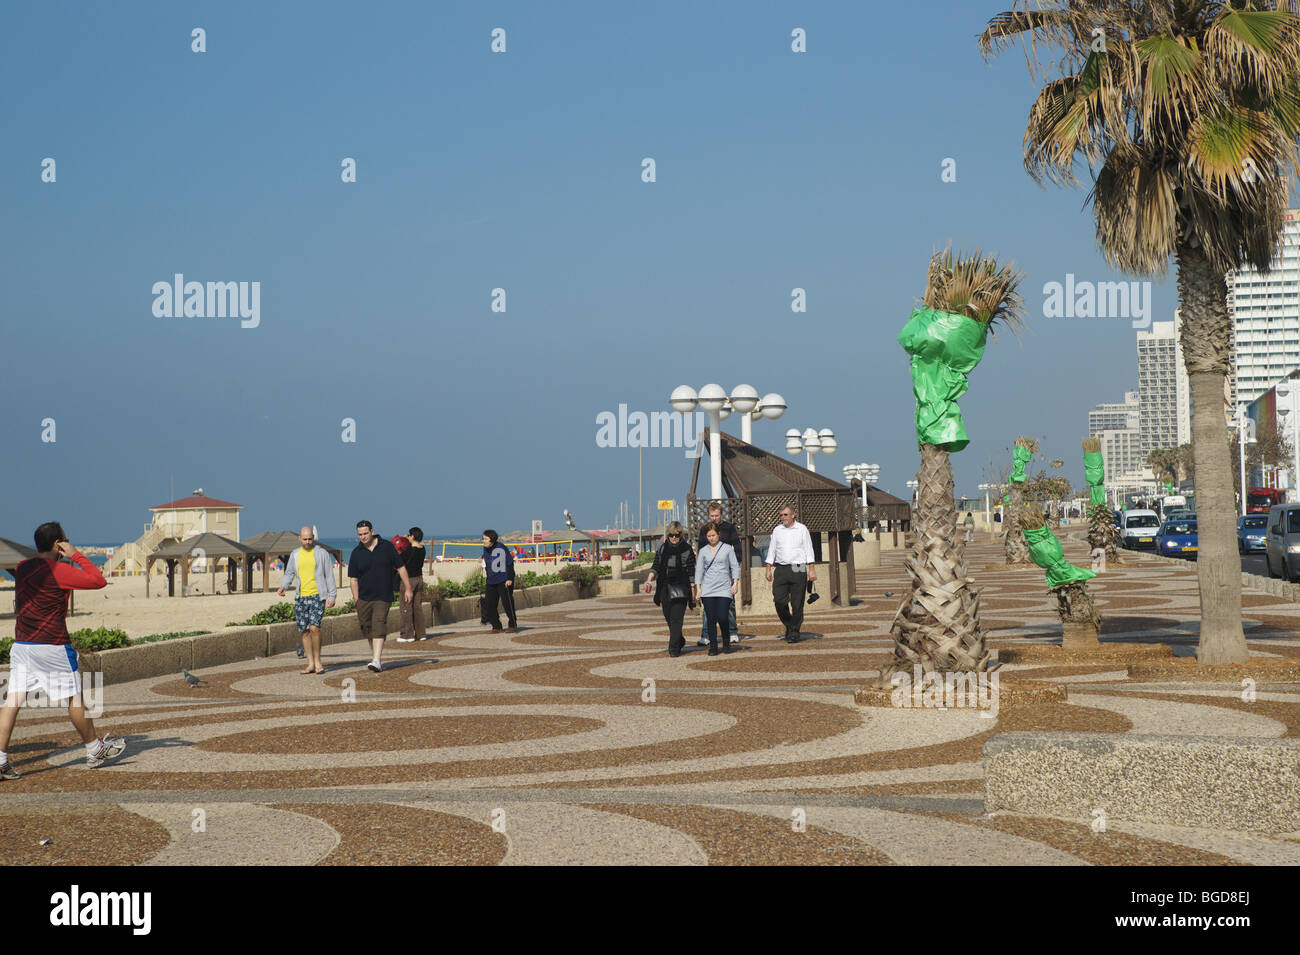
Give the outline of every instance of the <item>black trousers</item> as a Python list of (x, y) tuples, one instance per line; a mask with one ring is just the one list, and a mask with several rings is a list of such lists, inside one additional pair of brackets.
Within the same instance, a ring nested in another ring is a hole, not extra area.
[(795, 573), (789, 565), (775, 565), (773, 573), (772, 590), (776, 611), (786, 630), (786, 638), (799, 634), (803, 618), (803, 609), (806, 593), (807, 573)]
[(498, 611), (498, 600), (502, 603), (507, 614), (508, 626), (518, 628), (512, 591), (503, 584), (487, 584), (484, 597), (485, 616), (493, 629), (500, 629), (500, 619)]
[(728, 628), (728, 609), (732, 601), (731, 596), (725, 597), (703, 597), (702, 601), (705, 611), (710, 649), (716, 649), (718, 644), (718, 636), (720, 633), (724, 649), (730, 646), (730, 632)]
[(669, 629), (669, 653), (679, 653), (686, 643), (683, 634), (683, 625), (687, 603), (686, 599), (672, 600), (662, 599), (661, 607), (664, 617)]

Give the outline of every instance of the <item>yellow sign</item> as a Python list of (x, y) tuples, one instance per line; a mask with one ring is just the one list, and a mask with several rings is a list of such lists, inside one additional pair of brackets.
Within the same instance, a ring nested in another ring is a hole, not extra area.
[(658, 510), (672, 510), (675, 506), (675, 500), (658, 500)]

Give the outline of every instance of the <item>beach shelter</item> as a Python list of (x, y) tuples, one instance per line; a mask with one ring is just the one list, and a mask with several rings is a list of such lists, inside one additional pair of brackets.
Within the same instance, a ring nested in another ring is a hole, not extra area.
[[(273, 557), (285, 560), (300, 544), (298, 533), (286, 530), (263, 532), (241, 542), (243, 546), (250, 548), (258, 554), (254, 562), (260, 561), (262, 565), (262, 574), (263, 592), (270, 592), (269, 582), (270, 564)], [(342, 573), (344, 562), (342, 550), (317, 541), (335, 560), (339, 587), (342, 587)]]
[(195, 560), (201, 558), (212, 561), (213, 587), (215, 592), (215, 561), (220, 558), (227, 558), (228, 592), (235, 593), (237, 586), (237, 568), (242, 565), (245, 573), (244, 582), (244, 592), (251, 592), (251, 570), (253, 561), (260, 555), (254, 550), (229, 538), (208, 532), (181, 540), (169, 539), (160, 544), (145, 560), (146, 597), (149, 596), (150, 574), (153, 562), (160, 560), (167, 562), (168, 596), (175, 596), (174, 572), (178, 564), (181, 569), (182, 597), (187, 589), (190, 567)]
[(0, 570), (12, 570), (23, 561), (36, 556), (37, 552), (34, 548), (25, 546), (9, 539), (0, 538)]

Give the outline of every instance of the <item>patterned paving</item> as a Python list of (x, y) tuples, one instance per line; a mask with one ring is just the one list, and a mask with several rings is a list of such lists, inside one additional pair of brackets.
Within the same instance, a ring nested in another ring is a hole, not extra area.
[[(130, 756), (98, 771), (86, 770), (65, 718), (56, 711), (25, 711), (10, 749), (23, 780), (0, 784), (0, 857), (17, 863), (199, 864), (798, 864), (802, 865), (1021, 864), (1300, 864), (1300, 840), (1112, 821), (1103, 834), (1081, 821), (983, 815), (980, 749), (997, 732), (1032, 729), (1282, 737), (1300, 734), (1300, 691), (1262, 683), (1253, 703), (1229, 685), (1132, 683), (1121, 665), (1003, 665), (1002, 686), (1047, 679), (1070, 684), (1069, 704), (998, 709), (859, 708), (851, 695), (889, 655), (889, 623), (906, 584), (898, 553), (889, 553), (882, 568), (858, 573), (859, 604), (809, 616), (797, 647), (779, 642), (780, 624), (767, 608), (741, 614), (741, 652), (711, 659), (697, 649), (670, 660), (665, 622), (648, 597), (600, 598), (526, 612), (521, 633), (491, 635), (472, 622), (432, 631), (432, 640), (388, 646), (384, 674), (369, 674), (360, 643), (327, 648), (325, 677), (300, 676), (293, 654), (204, 670), (208, 686), (191, 690), (178, 676), (109, 687), (101, 726), (129, 738)], [(1163, 641), (1185, 656), (1196, 646), (1198, 606), (1194, 567), (1148, 561), (1110, 571), (1093, 583), (1106, 640)], [(1038, 570), (1005, 570), (995, 545), (979, 543), (967, 553), (995, 648), (1059, 640), (1059, 627)], [(1250, 652), (1257, 657), (1300, 657), (1300, 606), (1250, 592), (1245, 597)], [(48, 847), (37, 845), (46, 831), (77, 834)]]

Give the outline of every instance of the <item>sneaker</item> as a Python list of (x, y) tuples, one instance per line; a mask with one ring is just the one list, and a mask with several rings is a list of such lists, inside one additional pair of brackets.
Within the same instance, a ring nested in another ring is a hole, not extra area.
[(100, 745), (94, 755), (88, 755), (86, 761), (88, 768), (97, 768), (105, 763), (122, 755), (126, 747), (125, 740), (106, 735), (98, 740)]
[(13, 768), (11, 763), (7, 759), (4, 764), (0, 766), (0, 780), (16, 780), (21, 778), (19, 773)]
[(375, 673), (380, 673), (382, 669), (382, 664), (378, 660), (373, 660), (367, 664), (367, 669)]
[(398, 643), (404, 643), (415, 642), (416, 637), (410, 637), (400, 636), (396, 639)]
[(698, 641), (697, 646), (702, 647), (706, 647), (710, 646), (708, 639), (702, 638)]
[(305, 652), (303, 648), (299, 646), (296, 651), (297, 657), (301, 659), (305, 658)]

